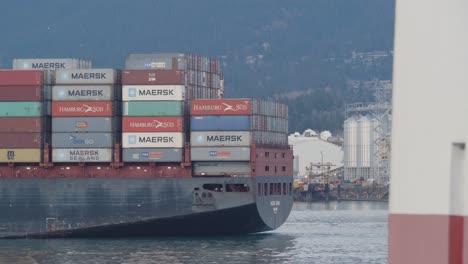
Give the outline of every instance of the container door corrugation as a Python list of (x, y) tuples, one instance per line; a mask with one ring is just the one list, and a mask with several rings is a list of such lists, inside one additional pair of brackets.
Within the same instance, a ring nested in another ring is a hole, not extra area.
[(180, 101), (132, 101), (130, 102), (123, 102), (123, 116), (183, 116), (183, 109), (184, 103)]
[(125, 132), (184, 132), (184, 117), (122, 117), (122, 131)]
[(40, 133), (2, 133), (0, 136), (0, 148), (41, 148), (42, 146), (42, 134)]
[(98, 149), (94, 148), (68, 149), (62, 149), (52, 148), (52, 161), (55, 162), (94, 162), (92, 163), (101, 162), (111, 162), (112, 160), (113, 149), (104, 149), (100, 148)]
[(38, 117), (29, 118), (27, 117), (22, 117), (18, 118), (0, 118), (0, 133), (17, 132), (22, 132), (35, 133), (42, 132), (43, 127), (44, 118)]
[(250, 116), (191, 116), (191, 130), (194, 131), (248, 131), (251, 129), (250, 125)]
[(235, 147), (250, 146), (251, 144), (251, 137), (249, 131), (205, 131), (203, 132), (191, 132), (191, 146), (202, 146), (200, 147), (207, 146), (231, 146)]
[(19, 101), (34, 101), (38, 102), (42, 101), (43, 93), (42, 86), (0, 86), (0, 101), (8, 101), (12, 102)]
[(166, 133), (160, 132), (158, 133), (122, 133), (122, 147), (125, 148), (181, 148), (185, 145), (184, 134), (182, 133)]
[(0, 117), (39, 117), (43, 115), (43, 111), (42, 104), (39, 102), (0, 102)]
[(191, 147), (191, 160), (194, 161), (250, 161), (250, 147)]
[(112, 101), (114, 98), (114, 86), (110, 85), (84, 85), (80, 86), (64, 85), (58, 86), (52, 86), (52, 100), (57, 101)]
[(28, 149), (2, 148), (4, 149), (0, 149), (0, 162), (3, 163), (38, 163), (42, 161), (42, 151), (40, 148)]
[(138, 148), (136, 149), (123, 149), (122, 154), (124, 162), (183, 162), (183, 154), (184, 152), (182, 148)]
[(44, 76), (43, 71), (33, 70), (0, 70), (0, 86), (41, 86), (44, 82)]
[(78, 117), (72, 118), (64, 117), (53, 117), (52, 120), (52, 131), (55, 132), (106, 132), (119, 131), (120, 129), (116, 122), (116, 118), (106, 117)]
[(185, 86), (181, 85), (124, 85), (122, 88), (122, 100), (125, 101), (183, 101), (185, 97)]
[(113, 69), (78, 69), (74, 70), (57, 70), (56, 75), (55, 83), (58, 84), (116, 84), (119, 80), (119, 75), (117, 71)]

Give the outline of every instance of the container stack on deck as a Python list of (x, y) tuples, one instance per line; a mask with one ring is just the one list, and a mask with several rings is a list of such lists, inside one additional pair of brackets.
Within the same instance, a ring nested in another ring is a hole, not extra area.
[[(90, 69), (90, 62), (77, 59), (16, 59), (13, 66), (21, 69), (36, 68), (41, 70), (10, 70), (0, 71), (0, 162), (9, 164), (0, 168), (0, 175), (38, 175), (70, 177), (156, 177), (292, 175), (292, 151), (287, 144), (287, 106), (277, 103), (253, 99), (224, 99), (223, 76), (219, 60), (188, 54), (134, 54), (127, 58), (126, 69), (121, 72), (113, 69)], [(31, 170), (30, 163), (39, 163), (48, 170), (42, 170), (37, 166)]]
[(122, 122), (123, 162), (175, 162), (182, 163), (184, 155), (183, 149), (185, 144), (184, 121), (184, 104), (185, 88), (183, 84), (183, 75), (177, 71), (165, 71), (166, 75), (161, 75), (159, 72), (151, 70), (124, 70), (123, 75), (122, 97), (123, 99), (123, 118)]
[(155, 73), (154, 84), (168, 84), (166, 83), (158, 83), (158, 79), (162, 79), (167, 80), (165, 76), (169, 75), (175, 76), (174, 72), (181, 74), (184, 82), (176, 84), (183, 84), (186, 88), (186, 99), (215, 99), (224, 97), (224, 79), (221, 64), (219, 60), (197, 55), (190, 54), (168, 53), (159, 53), (157, 54), (131, 54), (127, 57), (125, 65), (126, 69), (131, 70), (151, 70)]
[[(221, 175), (225, 174), (240, 175), (252, 175), (255, 171), (252, 165), (257, 156), (258, 147), (287, 148), (287, 106), (273, 102), (251, 99), (222, 99), (218, 100), (192, 100), (191, 105), (191, 159), (194, 163), (194, 175)], [(277, 173), (281, 172), (272, 168)], [(279, 156), (286, 158), (284, 154)]]
[(52, 110), (52, 162), (111, 162), (113, 158), (113, 145), (118, 141), (120, 133), (114, 119), (119, 116), (119, 93), (115, 92), (121, 88), (116, 88), (120, 81), (120, 77), (118, 71), (111, 69), (82, 69), (78, 70), (60, 70), (56, 72), (55, 85), (52, 90), (53, 97)]
[(49, 135), (46, 124), (46, 115), (42, 106), (44, 77), (43, 72), (35, 70), (0, 70), (0, 163), (40, 163), (42, 160), (42, 148), (44, 141)]

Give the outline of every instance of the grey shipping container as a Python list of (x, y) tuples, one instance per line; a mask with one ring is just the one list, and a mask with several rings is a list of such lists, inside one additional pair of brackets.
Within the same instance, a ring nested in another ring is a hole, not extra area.
[(131, 54), (127, 56), (125, 63), (125, 69), (163, 69), (186, 70), (186, 55), (178, 53), (156, 53), (154, 54)]
[(52, 148), (52, 161), (55, 162), (111, 162), (112, 160), (113, 149), (93, 148), (83, 149), (85, 148), (79, 149), (62, 149)]
[(126, 162), (183, 162), (183, 149), (179, 148), (141, 148), (139, 149), (123, 149), (123, 161)]
[(13, 59), (13, 69), (35, 69), (52, 70), (75, 69), (80, 69), (91, 68), (91, 62), (89, 61), (79, 59), (67, 58), (49, 58), (45, 59), (39, 58), (28, 58), (24, 59)]
[(57, 101), (112, 101), (114, 97), (114, 86), (110, 85), (80, 85), (82, 86), (74, 85), (76, 86), (68, 85), (60, 85), (52, 87), (52, 100)]
[(194, 175), (203, 176), (215, 176), (234, 175), (251, 176), (251, 166), (250, 162), (226, 162), (222, 161), (220, 162), (194, 162), (193, 165), (194, 171), (193, 169)]
[(52, 131), (55, 132), (110, 132), (120, 130), (120, 128), (117, 122), (121, 118), (93, 117), (74, 117), (70, 118), (66, 117), (56, 117), (52, 119)]
[(112, 148), (114, 141), (114, 133), (52, 133), (52, 147), (55, 148)]
[(250, 147), (191, 147), (191, 160), (194, 161), (250, 161)]
[(119, 78), (117, 70), (111, 69), (78, 69), (76, 70), (60, 70), (56, 72), (55, 84), (116, 84)]
[(251, 143), (251, 133), (247, 131), (212, 131), (208, 132), (191, 132), (191, 146), (233, 146), (237, 147), (244, 146), (249, 146)]

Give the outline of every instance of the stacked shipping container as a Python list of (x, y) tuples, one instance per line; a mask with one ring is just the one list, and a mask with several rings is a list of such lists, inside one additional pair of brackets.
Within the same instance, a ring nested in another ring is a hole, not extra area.
[(44, 77), (43, 72), (35, 70), (26, 70), (22, 71), (14, 70), (0, 70), (0, 163), (38, 163), (42, 161), (42, 147), (48, 132), (46, 129), (44, 110), (42, 106)]
[(184, 108), (185, 88), (181, 72), (175, 71), (165, 71), (162, 75), (160, 71), (148, 70), (124, 70), (123, 75), (122, 97), (123, 101), (122, 136), (123, 158), (123, 162), (182, 162), (184, 155), (183, 149), (185, 144)]
[(56, 72), (55, 85), (52, 90), (52, 162), (111, 162), (113, 158), (113, 148), (120, 134), (117, 124), (119, 117), (118, 102), (120, 98), (117, 86), (120, 82), (120, 76), (118, 71), (111, 69), (82, 69), (78, 70), (60, 70)]
[(251, 145), (259, 145), (278, 146), (282, 147), (287, 146), (287, 106), (278, 103), (248, 99), (222, 99), (218, 100), (192, 100), (191, 105), (191, 159), (194, 163), (194, 175), (221, 175), (226, 174), (251, 175)]
[(131, 54), (127, 57), (125, 65), (128, 70), (151, 70), (155, 73), (154, 84), (157, 84), (158, 77), (165, 79), (167, 75), (175, 77), (177, 73), (181, 79), (180, 84), (186, 86), (186, 95), (187, 99), (212, 99), (224, 97), (224, 79), (220, 61), (215, 59), (197, 55), (173, 53), (160, 53), (156, 54)]

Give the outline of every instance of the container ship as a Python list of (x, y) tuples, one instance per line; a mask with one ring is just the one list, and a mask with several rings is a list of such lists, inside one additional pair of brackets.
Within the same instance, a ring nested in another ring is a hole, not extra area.
[(189, 54), (151, 54), (131, 54), (126, 58), (124, 70), (94, 69), (90, 61), (78, 59), (14, 59), (12, 69), (0, 70), (0, 238), (119, 237), (124, 236), (213, 235), (246, 234), (276, 229), (285, 222), (292, 208), (293, 152), (287, 141), (288, 123), (288, 106), (275, 102), (249, 98), (231, 99), (224, 98), (224, 78), (220, 60)]

